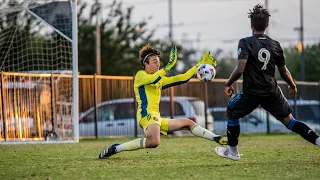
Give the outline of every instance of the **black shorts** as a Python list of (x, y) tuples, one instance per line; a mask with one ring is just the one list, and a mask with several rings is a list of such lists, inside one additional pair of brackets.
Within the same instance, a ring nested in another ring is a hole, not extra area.
[(292, 112), (292, 108), (288, 103), (281, 90), (280, 87), (277, 87), (276, 91), (268, 96), (264, 97), (248, 94), (243, 93), (242, 91), (233, 98), (229, 103), (227, 109), (229, 116), (230, 120), (236, 120), (245, 116), (250, 113), (260, 105), (264, 109), (274, 116), (276, 118), (279, 120), (283, 120), (285, 118)]

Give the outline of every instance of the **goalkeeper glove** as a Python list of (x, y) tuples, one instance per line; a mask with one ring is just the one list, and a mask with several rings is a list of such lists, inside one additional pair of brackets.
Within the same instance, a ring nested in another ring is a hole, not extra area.
[(196, 67), (198, 67), (202, 64), (209, 64), (215, 67), (216, 67), (217, 63), (217, 61), (211, 56), (210, 55), (210, 51), (207, 51), (205, 55), (203, 57), (196, 65)]
[(169, 57), (169, 61), (168, 63), (164, 68), (165, 70), (170, 71), (175, 64), (176, 64), (177, 58), (177, 48), (174, 46), (173, 48), (172, 46)]

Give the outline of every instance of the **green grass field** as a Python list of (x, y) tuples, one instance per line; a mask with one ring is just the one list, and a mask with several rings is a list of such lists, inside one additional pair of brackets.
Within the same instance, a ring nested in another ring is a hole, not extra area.
[(132, 139), (112, 139), (90, 140), (83, 140), (78, 144), (56, 144), (34, 145), (0, 145), (0, 179), (63, 179), (67, 180), (72, 179), (309, 179), (320, 179), (320, 153), (319, 148), (305, 141), (298, 136), (288, 135), (272, 135), (268, 136), (252, 135), (252, 136), (240, 136), (240, 151), (243, 155), (240, 161), (236, 162), (218, 157), (214, 152), (214, 147), (218, 144), (206, 140), (194, 137), (170, 138), (163, 137), (160, 146), (154, 149), (147, 149), (120, 153), (106, 160), (97, 160), (98, 153), (103, 147), (116, 142), (121, 143)]

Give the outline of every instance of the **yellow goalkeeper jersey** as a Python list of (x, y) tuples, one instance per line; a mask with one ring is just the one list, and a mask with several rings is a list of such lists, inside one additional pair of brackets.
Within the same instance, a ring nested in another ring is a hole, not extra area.
[(159, 106), (161, 95), (161, 90), (167, 88), (185, 83), (189, 81), (198, 69), (194, 66), (193, 68), (189, 69), (186, 73), (170, 77), (165, 76), (166, 72), (162, 69), (153, 74), (148, 74), (143, 70), (138, 71), (135, 77), (134, 86), (134, 90), (136, 98), (138, 104), (137, 115), (137, 119), (139, 120), (144, 117), (151, 113), (156, 113), (160, 114), (159, 110)]

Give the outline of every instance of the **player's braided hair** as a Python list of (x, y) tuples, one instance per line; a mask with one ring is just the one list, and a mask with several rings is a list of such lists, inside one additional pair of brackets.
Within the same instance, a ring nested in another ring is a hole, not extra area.
[(252, 11), (250, 8), (249, 12), (250, 10), (248, 17), (249, 18), (251, 19), (251, 23), (255, 30), (258, 31), (266, 31), (264, 30), (268, 27), (269, 21), (269, 17), (271, 16), (268, 11), (267, 9), (263, 8), (263, 6), (259, 4), (255, 5)]
[(161, 56), (161, 52), (152, 47), (151, 45), (147, 44), (146, 46), (142, 47), (143, 48), (139, 51), (139, 55), (140, 61), (142, 66), (144, 67), (144, 62), (149, 62), (149, 57), (153, 56), (151, 55)]

